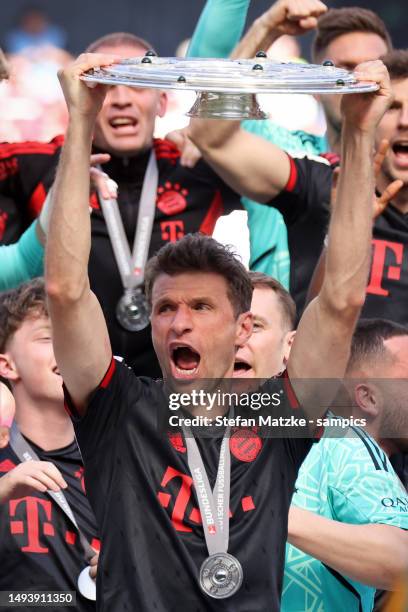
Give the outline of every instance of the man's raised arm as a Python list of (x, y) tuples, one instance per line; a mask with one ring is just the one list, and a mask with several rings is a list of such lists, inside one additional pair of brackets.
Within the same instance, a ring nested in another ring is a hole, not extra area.
[[(227, 120), (195, 119), (190, 122), (189, 133), (190, 138), (200, 150), (204, 158), (227, 184), (237, 192), (258, 202), (268, 202), (279, 194), (287, 185), (290, 175), (290, 161), (285, 152), (263, 138), (249, 133), (241, 128), (240, 122)], [(316, 26), (318, 16), (327, 10), (325, 5), (319, 0), (305, 0), (301, 2), (294, 0), (278, 0), (260, 18), (256, 20), (232, 54), (233, 58), (247, 58), (255, 55), (260, 49), (264, 49), (283, 34), (300, 34)]]
[(59, 76), (69, 111), (69, 123), (54, 186), (54, 207), (52, 213), (46, 251), (46, 285), (53, 332), (53, 341), (56, 360), (66, 386), (78, 410), (84, 413), (90, 395), (102, 379), (108, 367), (112, 355), (108, 333), (102, 311), (96, 296), (91, 292), (88, 277), (88, 264), (91, 241), (91, 233), (89, 209), (89, 188), (90, 184), (89, 163), (95, 119), (102, 105), (106, 89), (100, 85), (90, 90), (79, 78), (83, 71), (98, 66), (112, 64), (116, 57), (98, 54), (87, 54), (79, 57), (72, 65), (60, 72)]
[[(345, 95), (342, 101), (343, 122), (342, 141), (342, 162), (335, 205), (330, 223), (326, 265), (323, 284), (318, 296), (309, 304), (301, 319), (288, 363), (288, 371), (291, 379), (343, 378), (348, 360), (352, 335), (364, 301), (371, 256), (372, 210), (374, 187), (374, 139), (376, 127), (392, 101), (392, 94), (388, 73), (381, 60), (358, 65), (356, 72), (360, 80), (377, 82), (381, 88), (376, 93)], [(308, 412), (323, 412), (327, 406), (312, 401), (304, 403)], [(307, 392), (305, 385), (299, 385), (301, 394)]]

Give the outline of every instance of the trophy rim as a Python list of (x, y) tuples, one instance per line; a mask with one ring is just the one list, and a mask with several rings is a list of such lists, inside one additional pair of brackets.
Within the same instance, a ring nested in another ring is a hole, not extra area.
[(145, 88), (171, 89), (232, 94), (273, 94), (278, 93), (331, 94), (368, 93), (378, 90), (378, 85), (374, 83), (362, 83), (357, 81), (352, 72), (337, 67), (293, 62), (278, 62), (258, 58), (247, 60), (231, 60), (227, 59), (195, 58), (188, 59), (180, 58), (137, 57), (125, 59), (109, 67), (96, 68), (83, 74), (81, 78), (85, 81), (110, 85), (122, 85)]

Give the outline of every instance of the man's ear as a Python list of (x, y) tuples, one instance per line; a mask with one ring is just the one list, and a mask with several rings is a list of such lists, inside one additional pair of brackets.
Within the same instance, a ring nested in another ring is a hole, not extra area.
[(237, 320), (237, 328), (235, 346), (238, 348), (244, 346), (251, 336), (253, 329), (253, 315), (249, 310), (248, 312), (240, 314)]
[(293, 331), (287, 332), (284, 339), (283, 360), (284, 365), (286, 366), (289, 358), (291, 349), (295, 338), (296, 332), (294, 329)]
[(382, 394), (380, 390), (376, 385), (368, 383), (360, 383), (355, 385), (354, 390), (354, 399), (361, 412), (365, 413), (368, 419), (373, 420), (378, 417), (381, 410)]
[(16, 367), (14, 362), (8, 353), (0, 353), (0, 376), (10, 381), (14, 381), (18, 379), (18, 375)]
[(164, 116), (167, 110), (168, 101), (168, 97), (166, 92), (161, 91), (160, 94), (158, 105), (157, 115), (160, 117)]

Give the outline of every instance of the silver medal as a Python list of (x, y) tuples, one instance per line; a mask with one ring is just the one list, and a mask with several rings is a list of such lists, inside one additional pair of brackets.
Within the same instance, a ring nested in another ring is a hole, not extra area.
[(207, 558), (203, 563), (200, 569), (200, 585), (203, 591), (212, 598), (219, 599), (227, 598), (233, 595), (240, 589), (243, 579), (243, 571), (240, 562), (234, 557), (227, 553), (216, 553)]
[(90, 573), (89, 575), (90, 566), (88, 566), (83, 569), (79, 575), (78, 580), (78, 589), (82, 596), (89, 600), (94, 601), (96, 600), (96, 585), (95, 580), (91, 578)]
[(127, 290), (118, 303), (116, 310), (117, 319), (121, 326), (128, 331), (135, 332), (143, 330), (148, 326), (150, 321), (149, 314), (149, 307), (145, 296), (140, 289), (134, 289), (132, 290)]

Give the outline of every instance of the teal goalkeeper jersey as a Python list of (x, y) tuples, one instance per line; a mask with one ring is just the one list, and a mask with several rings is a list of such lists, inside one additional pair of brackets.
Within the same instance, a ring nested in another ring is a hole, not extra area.
[[(321, 441), (313, 446), (300, 469), (292, 502), (296, 506), (334, 520), (351, 524), (381, 523), (408, 529), (408, 499), (407, 494), (385, 454), (370, 436), (362, 429), (352, 427), (344, 438), (323, 437)], [(285, 571), (281, 612), (367, 612), (373, 609), (375, 589), (356, 582), (338, 573), (288, 543), (286, 550)]]

